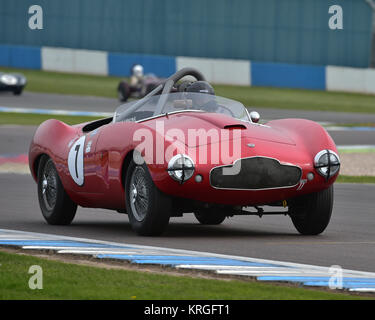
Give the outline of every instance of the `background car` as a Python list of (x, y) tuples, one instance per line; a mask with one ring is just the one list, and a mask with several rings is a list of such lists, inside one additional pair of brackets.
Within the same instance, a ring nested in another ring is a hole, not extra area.
[(125, 80), (121, 81), (118, 85), (117, 92), (119, 101), (126, 102), (129, 98), (133, 98), (138, 99), (143, 97), (149, 93), (160, 84), (165, 81), (165, 79), (159, 78), (152, 74), (146, 74), (141, 80), (139, 84), (133, 85), (129, 82)]
[(20, 95), (26, 85), (26, 78), (24, 75), (16, 73), (5, 73), (0, 71), (0, 91), (10, 91), (14, 93), (16, 95)]

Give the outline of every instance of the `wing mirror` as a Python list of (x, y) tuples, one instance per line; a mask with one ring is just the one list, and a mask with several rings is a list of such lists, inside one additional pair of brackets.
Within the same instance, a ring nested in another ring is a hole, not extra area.
[(254, 123), (258, 123), (260, 119), (260, 116), (258, 112), (254, 111), (250, 112), (250, 117), (252, 122)]

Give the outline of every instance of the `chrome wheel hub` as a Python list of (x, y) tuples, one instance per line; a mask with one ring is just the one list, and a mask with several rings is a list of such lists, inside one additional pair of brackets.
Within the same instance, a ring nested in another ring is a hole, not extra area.
[(42, 187), (42, 191), (43, 195), (45, 193), (48, 186), (48, 182), (45, 176), (43, 176)]
[(138, 194), (136, 186), (133, 183), (131, 191), (131, 200), (133, 204), (134, 204), (137, 198)]

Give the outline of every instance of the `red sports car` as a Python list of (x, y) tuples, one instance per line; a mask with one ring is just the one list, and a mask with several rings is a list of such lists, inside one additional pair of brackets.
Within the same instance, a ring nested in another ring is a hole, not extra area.
[[(288, 214), (300, 234), (315, 235), (324, 231), (330, 220), (333, 204), (333, 184), (339, 172), (340, 163), (335, 144), (329, 134), (317, 123), (301, 119), (286, 119), (270, 121), (264, 124), (258, 124), (259, 117), (256, 111), (250, 114), (240, 102), (216, 96), (200, 72), (186, 67), (170, 77), (142, 99), (119, 106), (112, 117), (72, 126), (57, 120), (50, 119), (41, 124), (37, 130), (31, 144), (29, 154), (30, 169), (38, 187), (38, 197), (42, 213), (48, 224), (70, 224), (75, 215), (77, 206), (112, 209), (128, 215), (131, 226), (139, 235), (160, 235), (166, 228), (170, 218), (192, 212), (201, 224), (220, 224), (226, 217), (248, 214)], [(184, 76), (194, 77), (197, 81), (180, 83)], [(279, 207), (276, 211), (268, 206)]]

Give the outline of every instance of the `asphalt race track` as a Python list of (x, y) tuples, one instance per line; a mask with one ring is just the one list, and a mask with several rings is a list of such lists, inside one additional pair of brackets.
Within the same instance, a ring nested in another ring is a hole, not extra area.
[(126, 216), (106, 210), (79, 208), (73, 224), (69, 226), (48, 226), (41, 215), (37, 200), (36, 185), (29, 175), (0, 174), (0, 228), (88, 238), (126, 243), (158, 246), (170, 248), (183, 249), (276, 260), (311, 264), (323, 266), (339, 265), (344, 268), (362, 271), (375, 271), (375, 212), (373, 201), (375, 186), (365, 185), (339, 184), (335, 185), (335, 205), (331, 222), (326, 231), (321, 236), (300, 236), (295, 230), (288, 216), (265, 216), (261, 218), (250, 216), (239, 216), (228, 219), (220, 226), (201, 226), (190, 213), (181, 218), (172, 218), (167, 232), (161, 237), (138, 237), (131, 229)]
[[(221, 226), (201, 226), (190, 213), (181, 218), (172, 218), (167, 232), (161, 237), (138, 237), (131, 229), (126, 216), (106, 210), (79, 208), (72, 226), (48, 226), (41, 215), (37, 199), (36, 186), (30, 175), (0, 174), (0, 228), (39, 232), (120, 242), (209, 252), (311, 264), (324, 266), (339, 265), (347, 269), (375, 272), (375, 208), (374, 203), (375, 185), (335, 184), (335, 204), (331, 223), (322, 235), (314, 237), (299, 236), (288, 216), (265, 216), (261, 218), (250, 216), (240, 216), (228, 219)], [(119, 104), (116, 99), (37, 94), (26, 92), (20, 97), (4, 94), (0, 94), (0, 106), (28, 107), (111, 112)], [(27, 153), (31, 139), (36, 127), (30, 126), (10, 126), (0, 126), (0, 154), (14, 154)], [(334, 131), (330, 134), (338, 145), (353, 144), (375, 144), (375, 131)], [(317, 121), (333, 121), (326, 117), (332, 113), (316, 112), (295, 112), (283, 110), (276, 113), (271, 109), (257, 109), (264, 118), (304, 117)], [(375, 116), (342, 114), (334, 113), (335, 122), (375, 122)]]

